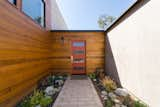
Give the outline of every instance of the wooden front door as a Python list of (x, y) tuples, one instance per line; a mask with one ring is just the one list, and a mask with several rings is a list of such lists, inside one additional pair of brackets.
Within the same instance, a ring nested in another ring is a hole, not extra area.
[(72, 66), (72, 74), (86, 74), (86, 45), (85, 41), (81, 40), (75, 40), (77, 41), (72, 41), (72, 54), (71, 58)]

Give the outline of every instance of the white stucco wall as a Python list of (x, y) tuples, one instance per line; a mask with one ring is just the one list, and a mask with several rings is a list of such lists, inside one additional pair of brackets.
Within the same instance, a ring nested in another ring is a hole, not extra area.
[(56, 2), (56, 0), (50, 0), (51, 2), (51, 26), (52, 30), (68, 30), (67, 24), (66, 24), (62, 14), (61, 13), (58, 6)]
[(108, 35), (111, 46), (117, 67), (120, 79), (122, 83), (123, 87), (127, 88), (127, 89), (147, 103), (152, 107), (160, 107), (160, 11), (160, 0), (150, 0), (150, 1), (137, 11), (134, 13), (119, 25), (109, 32)]

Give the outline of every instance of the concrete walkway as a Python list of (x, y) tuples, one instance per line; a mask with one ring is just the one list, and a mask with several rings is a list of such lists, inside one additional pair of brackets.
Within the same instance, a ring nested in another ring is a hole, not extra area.
[(78, 80), (72, 80), (69, 78), (65, 83), (60, 93), (53, 106), (54, 107), (103, 107), (98, 95), (97, 94), (97, 93), (90, 79)]

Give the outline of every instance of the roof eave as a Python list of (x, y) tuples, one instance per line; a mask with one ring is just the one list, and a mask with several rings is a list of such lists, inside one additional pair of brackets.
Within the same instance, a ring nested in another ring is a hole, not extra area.
[(129, 7), (123, 14), (119, 17), (110, 25), (109, 25), (105, 31), (105, 32), (109, 32), (110, 31), (120, 23), (118, 22), (122, 22), (123, 21), (122, 18), (123, 20), (125, 16), (129, 13), (131, 12), (129, 11), (133, 11), (132, 10), (135, 6), (143, 1), (144, 0), (137, 0), (134, 4)]

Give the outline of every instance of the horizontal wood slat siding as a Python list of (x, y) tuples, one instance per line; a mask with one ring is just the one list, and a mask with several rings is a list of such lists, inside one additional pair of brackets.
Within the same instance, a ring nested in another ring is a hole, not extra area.
[[(17, 103), (21, 98), (31, 92), (36, 85), (39, 79), (49, 74), (51, 71), (57, 73), (61, 72), (62, 73), (71, 73), (71, 69), (72, 69), (70, 57), (71, 55), (71, 40), (86, 40), (87, 45), (86, 49), (87, 53), (86, 55), (87, 67), (87, 72), (92, 72), (98, 67), (104, 67), (104, 32), (49, 32), (45, 30), (38, 25), (12, 5), (5, 0), (0, 0), (0, 11), (1, 9), (0, 16), (0, 107), (11, 107)], [(64, 45), (62, 42), (60, 37), (64, 36)]]
[(19, 100), (25, 95), (32, 91), (33, 89), (36, 85), (38, 80), (49, 73), (48, 71), (52, 68), (52, 63), (53, 57), (51, 53), (50, 55), (52, 49), (51, 45), (52, 41), (50, 37), (50, 32), (46, 31), (26, 16), (21, 12), (19, 11), (13, 6), (6, 1), (8, 0), (0, 0), (0, 54), (0, 107), (12, 107)]
[[(83, 31), (77, 32), (65, 32), (57, 31), (55, 32), (51, 32), (53, 43), (52, 42), (52, 47), (53, 51), (52, 52), (52, 56), (59, 57), (59, 58), (52, 60), (54, 72), (66, 72), (71, 73), (71, 71), (72, 67), (70, 58), (71, 54), (71, 40), (86, 40), (86, 61), (87, 73), (95, 71), (95, 69), (100, 67), (103, 68), (104, 68), (104, 41), (105, 43), (104, 36), (104, 32), (87, 32)], [(62, 37), (64, 37), (64, 44), (62, 43), (61, 38)]]

